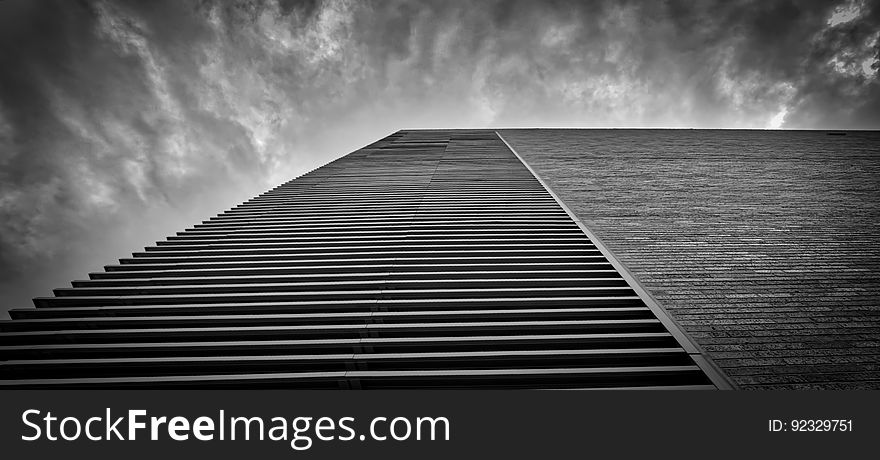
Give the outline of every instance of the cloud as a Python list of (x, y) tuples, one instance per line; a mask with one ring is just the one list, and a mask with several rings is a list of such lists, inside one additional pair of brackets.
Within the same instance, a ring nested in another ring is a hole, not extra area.
[(7, 307), (14, 307), (154, 241), (400, 128), (468, 126), (590, 126), (880, 128), (880, 84), (878, 78), (880, 6), (869, 1), (706, 1), (702, 2), (456, 1), (115, 1), (7, 0), (0, 3), (0, 289)]

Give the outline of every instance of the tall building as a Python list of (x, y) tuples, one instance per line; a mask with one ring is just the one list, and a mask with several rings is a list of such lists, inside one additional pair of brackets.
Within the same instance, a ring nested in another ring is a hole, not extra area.
[(35, 309), (13, 309), (0, 334), (1, 384), (8, 387), (117, 387), (206, 386), (312, 388), (506, 387), (525, 388), (729, 388), (727, 380), (652, 299), (502, 139), (492, 130), (400, 131), (278, 187), (150, 247), (54, 292), (55, 296), (34, 299)]

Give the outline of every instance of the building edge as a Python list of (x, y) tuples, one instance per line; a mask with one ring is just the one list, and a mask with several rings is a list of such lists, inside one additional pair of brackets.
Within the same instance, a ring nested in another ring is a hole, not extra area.
[(679, 344), (710, 379), (717, 388), (723, 390), (734, 390), (739, 389), (735, 383), (711, 358), (705, 351), (649, 292), (629, 269), (571, 209), (541, 176), (516, 150), (497, 130), (493, 132), (516, 157), (522, 163), (591, 241), (603, 255), (622, 276), (630, 286), (674, 337)]

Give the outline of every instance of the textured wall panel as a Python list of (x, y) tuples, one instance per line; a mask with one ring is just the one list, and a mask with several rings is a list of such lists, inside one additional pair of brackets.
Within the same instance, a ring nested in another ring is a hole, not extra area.
[(729, 376), (743, 388), (880, 388), (880, 137), (878, 132), (851, 132), (844, 136), (830, 136), (823, 132), (667, 130), (505, 130), (500, 133), (596, 234)]

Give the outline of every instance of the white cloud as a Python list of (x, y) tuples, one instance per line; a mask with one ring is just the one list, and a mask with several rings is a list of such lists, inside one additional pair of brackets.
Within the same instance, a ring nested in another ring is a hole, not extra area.
[(768, 128), (773, 129), (780, 129), (783, 125), (785, 118), (788, 113), (788, 109), (784, 106), (777, 114), (772, 117), (768, 125)]
[(860, 16), (864, 2), (863, 0), (851, 0), (842, 5), (836, 7), (828, 19), (827, 24), (832, 27), (834, 27), (840, 24), (844, 24), (852, 21)]

